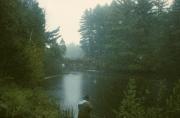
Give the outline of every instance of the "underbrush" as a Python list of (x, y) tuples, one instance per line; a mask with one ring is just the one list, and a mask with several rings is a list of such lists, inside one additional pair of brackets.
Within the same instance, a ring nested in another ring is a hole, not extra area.
[(49, 96), (48, 95), (42, 88), (38, 87), (32, 88), (34, 89), (28, 88), (24, 88), (20, 87), (15, 84), (11, 83), (1, 83), (0, 90), (0, 118), (72, 118), (72, 114), (70, 113), (68, 113), (64, 114), (64, 111), (62, 112), (58, 103), (56, 103), (56, 100)]
[[(176, 83), (170, 95), (166, 98), (163, 97), (163, 90), (164, 92), (166, 88), (163, 87), (163, 84), (159, 84), (160, 88), (160, 89), (156, 91), (159, 91), (159, 95), (158, 95), (154, 104), (148, 105), (144, 104), (149, 100), (146, 101), (146, 97), (145, 99), (141, 99), (143, 98), (142, 96), (140, 97), (137, 96), (137, 86), (134, 79), (130, 79), (127, 89), (124, 94), (124, 98), (121, 102), (121, 104), (118, 110), (116, 112), (115, 110), (116, 116), (118, 118), (179, 118), (180, 114), (180, 80)], [(164, 104), (161, 104), (162, 103)]]

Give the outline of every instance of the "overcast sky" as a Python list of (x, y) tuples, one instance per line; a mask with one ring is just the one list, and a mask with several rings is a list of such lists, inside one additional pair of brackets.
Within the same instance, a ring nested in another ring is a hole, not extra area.
[[(89, 8), (94, 8), (97, 4), (101, 4), (102, 5), (111, 3), (112, 0), (38, 0), (40, 4), (40, 7), (44, 8), (46, 13), (46, 25), (47, 30), (51, 30), (54, 29), (59, 26), (61, 27), (61, 34), (64, 39), (66, 43), (72, 43), (79, 44), (80, 38), (80, 34), (78, 31), (80, 27), (80, 24), (79, 24), (81, 16), (82, 16), (84, 11)], [(171, 1), (173, 0), (168, 0)]]
[(80, 21), (81, 16), (82, 16), (85, 9), (89, 8), (93, 8), (98, 4), (105, 5), (103, 4), (109, 3), (107, 4), (111, 3), (112, 0), (38, 0), (40, 4), (40, 7), (44, 8), (46, 13), (46, 25), (48, 30), (51, 30), (59, 26), (61, 27), (61, 34), (64, 39), (66, 43), (74, 43), (78, 44), (80, 40), (80, 35), (78, 31), (80, 27), (79, 23)]

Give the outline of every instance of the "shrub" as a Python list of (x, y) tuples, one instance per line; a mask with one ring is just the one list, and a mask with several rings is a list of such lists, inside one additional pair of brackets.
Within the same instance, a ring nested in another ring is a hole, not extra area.
[(0, 117), (7, 118), (58, 118), (58, 117), (60, 114), (60, 110), (58, 106), (54, 101), (54, 100), (49, 98), (47, 95), (42, 89), (38, 88), (34, 89), (35, 90), (24, 88), (13, 87), (9, 88), (5, 87), (3, 88), (1, 88), (0, 105), (1, 112), (3, 112), (4, 113), (0, 114)]
[(136, 88), (135, 81), (134, 79), (130, 79), (129, 83), (128, 84), (128, 88), (126, 92), (125, 91), (125, 96), (121, 103), (121, 106), (119, 107), (119, 111), (116, 112), (116, 114), (117, 118), (144, 118), (145, 112), (143, 108), (143, 107), (139, 101), (141, 101), (137, 98), (136, 97)]

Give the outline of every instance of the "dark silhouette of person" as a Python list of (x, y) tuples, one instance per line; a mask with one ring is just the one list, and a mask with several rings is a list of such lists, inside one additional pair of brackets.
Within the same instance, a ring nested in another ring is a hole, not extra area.
[(80, 103), (78, 105), (78, 110), (79, 110), (78, 114), (78, 118), (90, 118), (91, 116), (92, 106), (90, 102), (89, 101), (90, 99), (88, 95), (87, 95), (85, 96), (84, 96), (82, 101), (80, 101)]

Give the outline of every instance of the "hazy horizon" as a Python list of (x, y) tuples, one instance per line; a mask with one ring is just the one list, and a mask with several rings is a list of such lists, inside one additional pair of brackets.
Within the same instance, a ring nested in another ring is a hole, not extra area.
[[(65, 40), (66, 44), (74, 43), (75, 44), (79, 44), (80, 38), (81, 37), (79, 32), (78, 31), (80, 28), (80, 21), (81, 17), (86, 9), (93, 8), (97, 6), (98, 4), (102, 5), (109, 4), (113, 1), (111, 0), (38, 0), (40, 7), (44, 9), (46, 14), (46, 29), (48, 30), (52, 30), (60, 26), (60, 32), (62, 36), (63, 39)], [(169, 0), (169, 2), (172, 2), (172, 0)]]
[(83, 14), (84, 11), (89, 8), (93, 8), (99, 4), (102, 5), (111, 3), (112, 0), (52, 0), (38, 0), (40, 7), (44, 8), (46, 13), (46, 29), (49, 30), (55, 29), (56, 27), (60, 26), (60, 32), (62, 36), (62, 37), (65, 41), (68, 44), (72, 43), (79, 44), (80, 38), (80, 34), (78, 31), (80, 28), (80, 19)]

